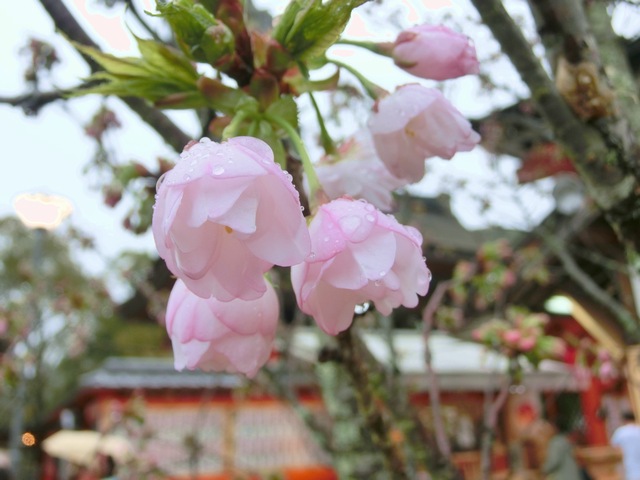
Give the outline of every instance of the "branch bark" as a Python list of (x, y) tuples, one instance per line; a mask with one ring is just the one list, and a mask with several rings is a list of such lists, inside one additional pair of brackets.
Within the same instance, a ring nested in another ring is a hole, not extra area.
[(640, 247), (640, 238), (637, 234), (637, 225), (640, 218), (640, 200), (636, 194), (637, 180), (631, 175), (627, 174), (621, 166), (631, 161), (626, 158), (621, 158), (620, 151), (612, 148), (603, 137), (600, 131), (590, 124), (579, 119), (565, 101), (535, 55), (520, 28), (509, 15), (500, 0), (472, 0), (483, 21), (491, 30), (493, 34), (531, 92), (532, 99), (551, 127), (557, 140), (566, 148), (592, 196), (622, 240), (631, 242), (638, 251)]
[[(149, 105), (142, 99), (128, 97), (121, 100), (139, 115), (141, 119), (149, 125), (177, 152), (181, 152), (191, 138), (172, 122), (167, 116), (157, 109)], [(40, 0), (41, 4), (53, 20), (56, 29), (65, 34), (69, 39), (84, 45), (99, 48), (96, 44), (76, 20), (61, 0)], [(99, 66), (92, 60), (84, 57), (92, 71), (99, 71)]]

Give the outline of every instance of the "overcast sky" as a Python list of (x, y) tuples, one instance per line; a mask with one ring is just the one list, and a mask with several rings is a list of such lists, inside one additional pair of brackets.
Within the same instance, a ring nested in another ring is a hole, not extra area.
[[(100, 106), (100, 97), (88, 97), (64, 103), (58, 102), (45, 108), (36, 116), (25, 116), (20, 109), (0, 104), (0, 144), (4, 174), (0, 176), (0, 216), (13, 215), (12, 202), (16, 195), (25, 192), (41, 192), (67, 196), (75, 207), (69, 222), (96, 237), (100, 257), (84, 258), (86, 264), (93, 272), (103, 268), (105, 259), (112, 258), (124, 249), (153, 249), (153, 242), (149, 234), (140, 237), (129, 233), (119, 225), (128, 206), (124, 203), (114, 211), (103, 204), (101, 195), (82, 170), (93, 155), (96, 146), (83, 132), (83, 127)], [(2, 25), (0, 48), (0, 97), (26, 93), (22, 75), (28, 63), (28, 57), (20, 51), (30, 36), (52, 42), (63, 62), (55, 68), (47, 82), (48, 86), (67, 87), (75, 85), (89, 72), (83, 61), (64, 40), (54, 34), (52, 22), (36, 0), (24, 0), (17, 2), (0, 2)], [(479, 203), (472, 198), (483, 189), (487, 180), (495, 180), (487, 167), (488, 157), (478, 150), (472, 153), (458, 155), (453, 161), (429, 160), (429, 174), (416, 190), (425, 195), (435, 195), (443, 189), (442, 180), (444, 174), (469, 179), (468, 187), (455, 195), (453, 206), (465, 225), (475, 229), (492, 222), (524, 227), (521, 214), (508, 207), (510, 190), (494, 188), (496, 203), (486, 218), (478, 214)], [(464, 0), (406, 0), (400, 22), (405, 26), (444, 18), (446, 24), (469, 35), (475, 42), (481, 60), (496, 52), (498, 47), (491, 39), (487, 29), (475, 27), (462, 19), (474, 9)], [(127, 27), (139, 34), (144, 34), (131, 19), (125, 25), (121, 8), (106, 9), (93, 0), (66, 0), (68, 7), (79, 13), (84, 25), (105, 50), (118, 54), (136, 55), (136, 49)], [(116, 110), (123, 127), (110, 137), (110, 146), (121, 161), (135, 160), (152, 165), (159, 154), (175, 159), (175, 154), (132, 113), (115, 99), (110, 99), (107, 104)], [(363, 69), (374, 81), (391, 90), (397, 85), (418, 80), (395, 68), (388, 59), (380, 59), (355, 48), (335, 47), (330, 53)], [(509, 104), (509, 96), (489, 98), (479, 96), (477, 78), (466, 77), (446, 83), (445, 93), (462, 112), (472, 117), (486, 113), (493, 103)], [(393, 40), (397, 30), (379, 21), (372, 25), (356, 13), (346, 33), (352, 37), (375, 33), (380, 40)], [(539, 219), (549, 211), (551, 204), (530, 191), (523, 197), (529, 205), (534, 219)], [(616, 16), (615, 26), (629, 36), (640, 23), (637, 18), (625, 11)], [(527, 93), (506, 61), (493, 67), (504, 80), (512, 83), (521, 95)], [(172, 113), (172, 117), (191, 136), (197, 135), (197, 124), (189, 112)], [(278, 14), (287, 2), (276, 0), (254, 0), (258, 7), (268, 7)], [(528, 17), (522, 2), (513, 1), (511, 10), (526, 22)], [(358, 128), (355, 117), (352, 122), (334, 129), (336, 136)], [(504, 174), (512, 179), (517, 162), (506, 162)], [(138, 4), (153, 10), (152, 0), (139, 0)], [(549, 190), (549, 182), (541, 187)]]

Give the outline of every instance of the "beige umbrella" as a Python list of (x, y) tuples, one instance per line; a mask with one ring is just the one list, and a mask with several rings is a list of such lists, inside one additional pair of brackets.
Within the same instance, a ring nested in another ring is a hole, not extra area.
[(132, 456), (132, 446), (126, 438), (110, 434), (106, 435), (96, 431), (88, 430), (60, 430), (44, 440), (42, 444), (43, 450), (49, 455), (78, 465), (91, 466), (95, 461), (98, 454), (109, 455), (118, 463), (124, 462)]

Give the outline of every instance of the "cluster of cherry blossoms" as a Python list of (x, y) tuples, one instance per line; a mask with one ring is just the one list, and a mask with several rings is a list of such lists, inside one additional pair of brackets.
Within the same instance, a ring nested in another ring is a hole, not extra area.
[(506, 311), (506, 319), (495, 319), (485, 323), (471, 333), (474, 339), (507, 356), (513, 358), (520, 356), (527, 358), (534, 366), (544, 359), (561, 359), (565, 353), (566, 345), (562, 339), (546, 334), (544, 329), (549, 320), (548, 315), (532, 313), (522, 309), (511, 308)]
[[(422, 253), (422, 235), (414, 228), (401, 225), (393, 216), (382, 212), (392, 210), (392, 190), (420, 180), (425, 173), (425, 160), (430, 157), (451, 158), (456, 152), (472, 150), (480, 138), (460, 112), (438, 90), (417, 84), (404, 85), (375, 103), (368, 125), (314, 165), (302, 158), (312, 213), (305, 219), (299, 193), (289, 173), (279, 164), (272, 148), (258, 135), (229, 135), (220, 143), (205, 138), (186, 146), (177, 163), (158, 183), (152, 228), (157, 250), (177, 279), (167, 305), (166, 326), (173, 345), (176, 369), (224, 370), (254, 376), (270, 357), (280, 312), (276, 291), (269, 281), (269, 271), (273, 266), (291, 267), (291, 282), (300, 310), (314, 318), (320, 329), (333, 336), (351, 327), (356, 306), (369, 301), (385, 316), (401, 305), (412, 309), (428, 291), (431, 275)], [(424, 25), (402, 32), (388, 51), (398, 66), (422, 78), (444, 80), (478, 72), (478, 62), (469, 39), (446, 28)], [(300, 140), (288, 129), (289, 137), (300, 151)]]

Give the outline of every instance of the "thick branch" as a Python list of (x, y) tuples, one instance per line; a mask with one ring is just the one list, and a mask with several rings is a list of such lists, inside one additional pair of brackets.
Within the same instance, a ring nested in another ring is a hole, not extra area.
[(596, 192), (596, 200), (601, 207), (608, 209), (619, 200), (610, 189), (617, 186), (621, 179), (617, 171), (605, 167), (601, 163), (607, 156), (607, 148), (595, 130), (577, 119), (560, 94), (535, 55), (519, 27), (505, 10), (500, 0), (472, 0), (483, 20), (500, 44), (503, 51), (509, 58), (522, 78), (529, 88), (533, 99), (552, 128), (556, 136), (572, 155), (577, 168), (581, 169), (585, 178)]
[(594, 2), (593, 6), (579, 0), (538, 0), (529, 2), (532, 9), (537, 9), (546, 26), (545, 31), (553, 30), (553, 34), (561, 37), (563, 45), (563, 55), (571, 64), (592, 66), (590, 82), (589, 94), (582, 102), (594, 101), (596, 106), (611, 103), (607, 113), (593, 122), (610, 150), (613, 150), (620, 167), (624, 170), (633, 172), (636, 177), (640, 179), (638, 156), (638, 135), (640, 131), (640, 120), (638, 108), (638, 90), (622, 43), (611, 27), (611, 19), (602, 2)]
[[(165, 115), (142, 100), (135, 98), (123, 98), (122, 100), (148, 124), (177, 152), (181, 152), (191, 138), (180, 129)], [(68, 38), (81, 44), (98, 48), (96, 44), (84, 30), (69, 11), (61, 0), (40, 0), (40, 2), (52, 19), (57, 29), (64, 33)], [(85, 57), (93, 72), (100, 68), (95, 62)]]

